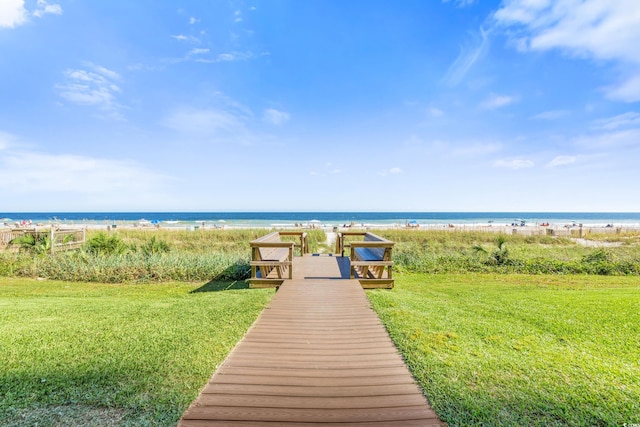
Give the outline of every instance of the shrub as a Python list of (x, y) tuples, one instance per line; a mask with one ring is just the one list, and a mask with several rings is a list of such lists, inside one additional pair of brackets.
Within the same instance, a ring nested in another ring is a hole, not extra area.
[(90, 238), (86, 243), (86, 248), (89, 253), (100, 256), (111, 255), (121, 255), (127, 253), (129, 250), (128, 246), (116, 235), (108, 235), (103, 232), (101, 232)]
[(154, 254), (158, 254), (165, 253), (170, 251), (169, 245), (165, 242), (156, 238), (154, 235), (149, 241), (141, 246), (141, 251), (144, 255), (149, 256)]

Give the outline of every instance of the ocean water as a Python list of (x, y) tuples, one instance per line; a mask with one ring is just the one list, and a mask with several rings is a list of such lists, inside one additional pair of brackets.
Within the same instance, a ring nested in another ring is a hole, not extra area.
[(472, 225), (509, 225), (523, 221), (528, 225), (547, 223), (553, 226), (563, 226), (577, 224), (588, 226), (627, 226), (640, 227), (640, 213), (554, 212), (18, 212), (0, 212), (0, 224), (4, 222), (10, 225), (24, 221), (36, 224), (60, 224), (121, 225), (147, 223), (160, 224), (164, 227), (192, 226), (197, 225), (235, 227), (292, 227), (298, 224), (308, 225), (313, 224), (324, 227), (348, 225), (381, 226), (403, 226), (410, 223), (416, 223), (421, 226)]

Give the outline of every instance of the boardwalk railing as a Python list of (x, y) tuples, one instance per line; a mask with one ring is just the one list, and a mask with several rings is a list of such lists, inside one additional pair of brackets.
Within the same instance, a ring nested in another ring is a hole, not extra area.
[[(356, 278), (356, 272), (362, 286), (366, 288), (374, 288), (378, 287), (387, 288), (392, 288), (394, 284), (392, 273), (393, 262), (392, 259), (392, 250), (395, 243), (370, 232), (360, 231), (348, 231), (339, 233), (336, 243), (336, 252), (344, 256), (345, 249), (348, 245), (350, 249), (350, 279)], [(353, 240), (346, 240), (351, 237), (360, 237), (363, 239)]]
[[(292, 231), (276, 231), (261, 237), (250, 242), (251, 252), (252, 256), (250, 264), (251, 268), (251, 278), (248, 280), (251, 288), (266, 287), (276, 287), (281, 286), (283, 279), (293, 279), (293, 259), (295, 250), (297, 247), (300, 257), (309, 252), (308, 241), (306, 232)], [(299, 240), (299, 243), (292, 241), (283, 240), (281, 236), (291, 236)]]

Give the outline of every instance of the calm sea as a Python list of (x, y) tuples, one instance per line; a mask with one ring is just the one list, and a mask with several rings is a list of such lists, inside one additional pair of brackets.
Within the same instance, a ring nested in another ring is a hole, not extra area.
[(606, 213), (584, 212), (565, 213), (551, 212), (22, 212), (18, 213), (0, 212), (0, 222), (11, 224), (24, 221), (47, 224), (55, 223), (70, 224), (135, 224), (143, 220), (168, 226), (197, 225), (201, 224), (249, 227), (293, 226), (297, 224), (308, 224), (313, 223), (323, 226), (339, 226), (347, 224), (378, 226), (404, 225), (413, 222), (424, 226), (452, 224), (471, 225), (484, 225), (490, 223), (498, 225), (524, 221), (528, 224), (547, 223), (554, 225), (584, 224), (593, 226), (618, 225), (640, 227), (640, 213)]

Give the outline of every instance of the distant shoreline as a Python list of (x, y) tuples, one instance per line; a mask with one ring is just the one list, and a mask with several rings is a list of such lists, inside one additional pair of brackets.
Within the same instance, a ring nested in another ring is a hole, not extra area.
[(34, 223), (22, 225), (4, 225), (0, 222), (0, 231), (21, 230), (29, 230), (44, 231), (52, 228), (57, 229), (93, 230), (98, 231), (136, 230), (153, 232), (161, 230), (176, 231), (191, 231), (195, 232), (203, 230), (280, 229), (312, 230), (319, 229), (328, 232), (337, 232), (351, 230), (396, 230), (429, 231), (468, 232), (490, 232), (517, 235), (540, 235), (582, 237), (591, 234), (615, 234), (640, 231), (640, 224), (616, 224), (604, 225), (566, 224), (562, 225), (554, 224), (545, 225), (533, 224), (518, 225), (514, 224), (422, 224), (411, 226), (404, 224), (382, 224), (366, 223), (342, 224), (338, 225), (317, 223), (279, 224), (260, 225), (252, 224), (248, 225), (204, 222), (199, 224), (191, 223), (153, 224), (149, 222), (139, 223), (117, 221), (113, 223), (58, 223), (54, 224)]
[(583, 226), (593, 228), (640, 228), (640, 213), (554, 212), (20, 212), (16, 213), (0, 212), (0, 227), (22, 227), (45, 226), (99, 228), (150, 228), (158, 227), (183, 229), (192, 228), (292, 228), (344, 228), (348, 226), (363, 228), (412, 228), (429, 229), (448, 228), (451, 224), (455, 228), (519, 227), (523, 223), (525, 228), (549, 224), (550, 228), (567, 228)]

